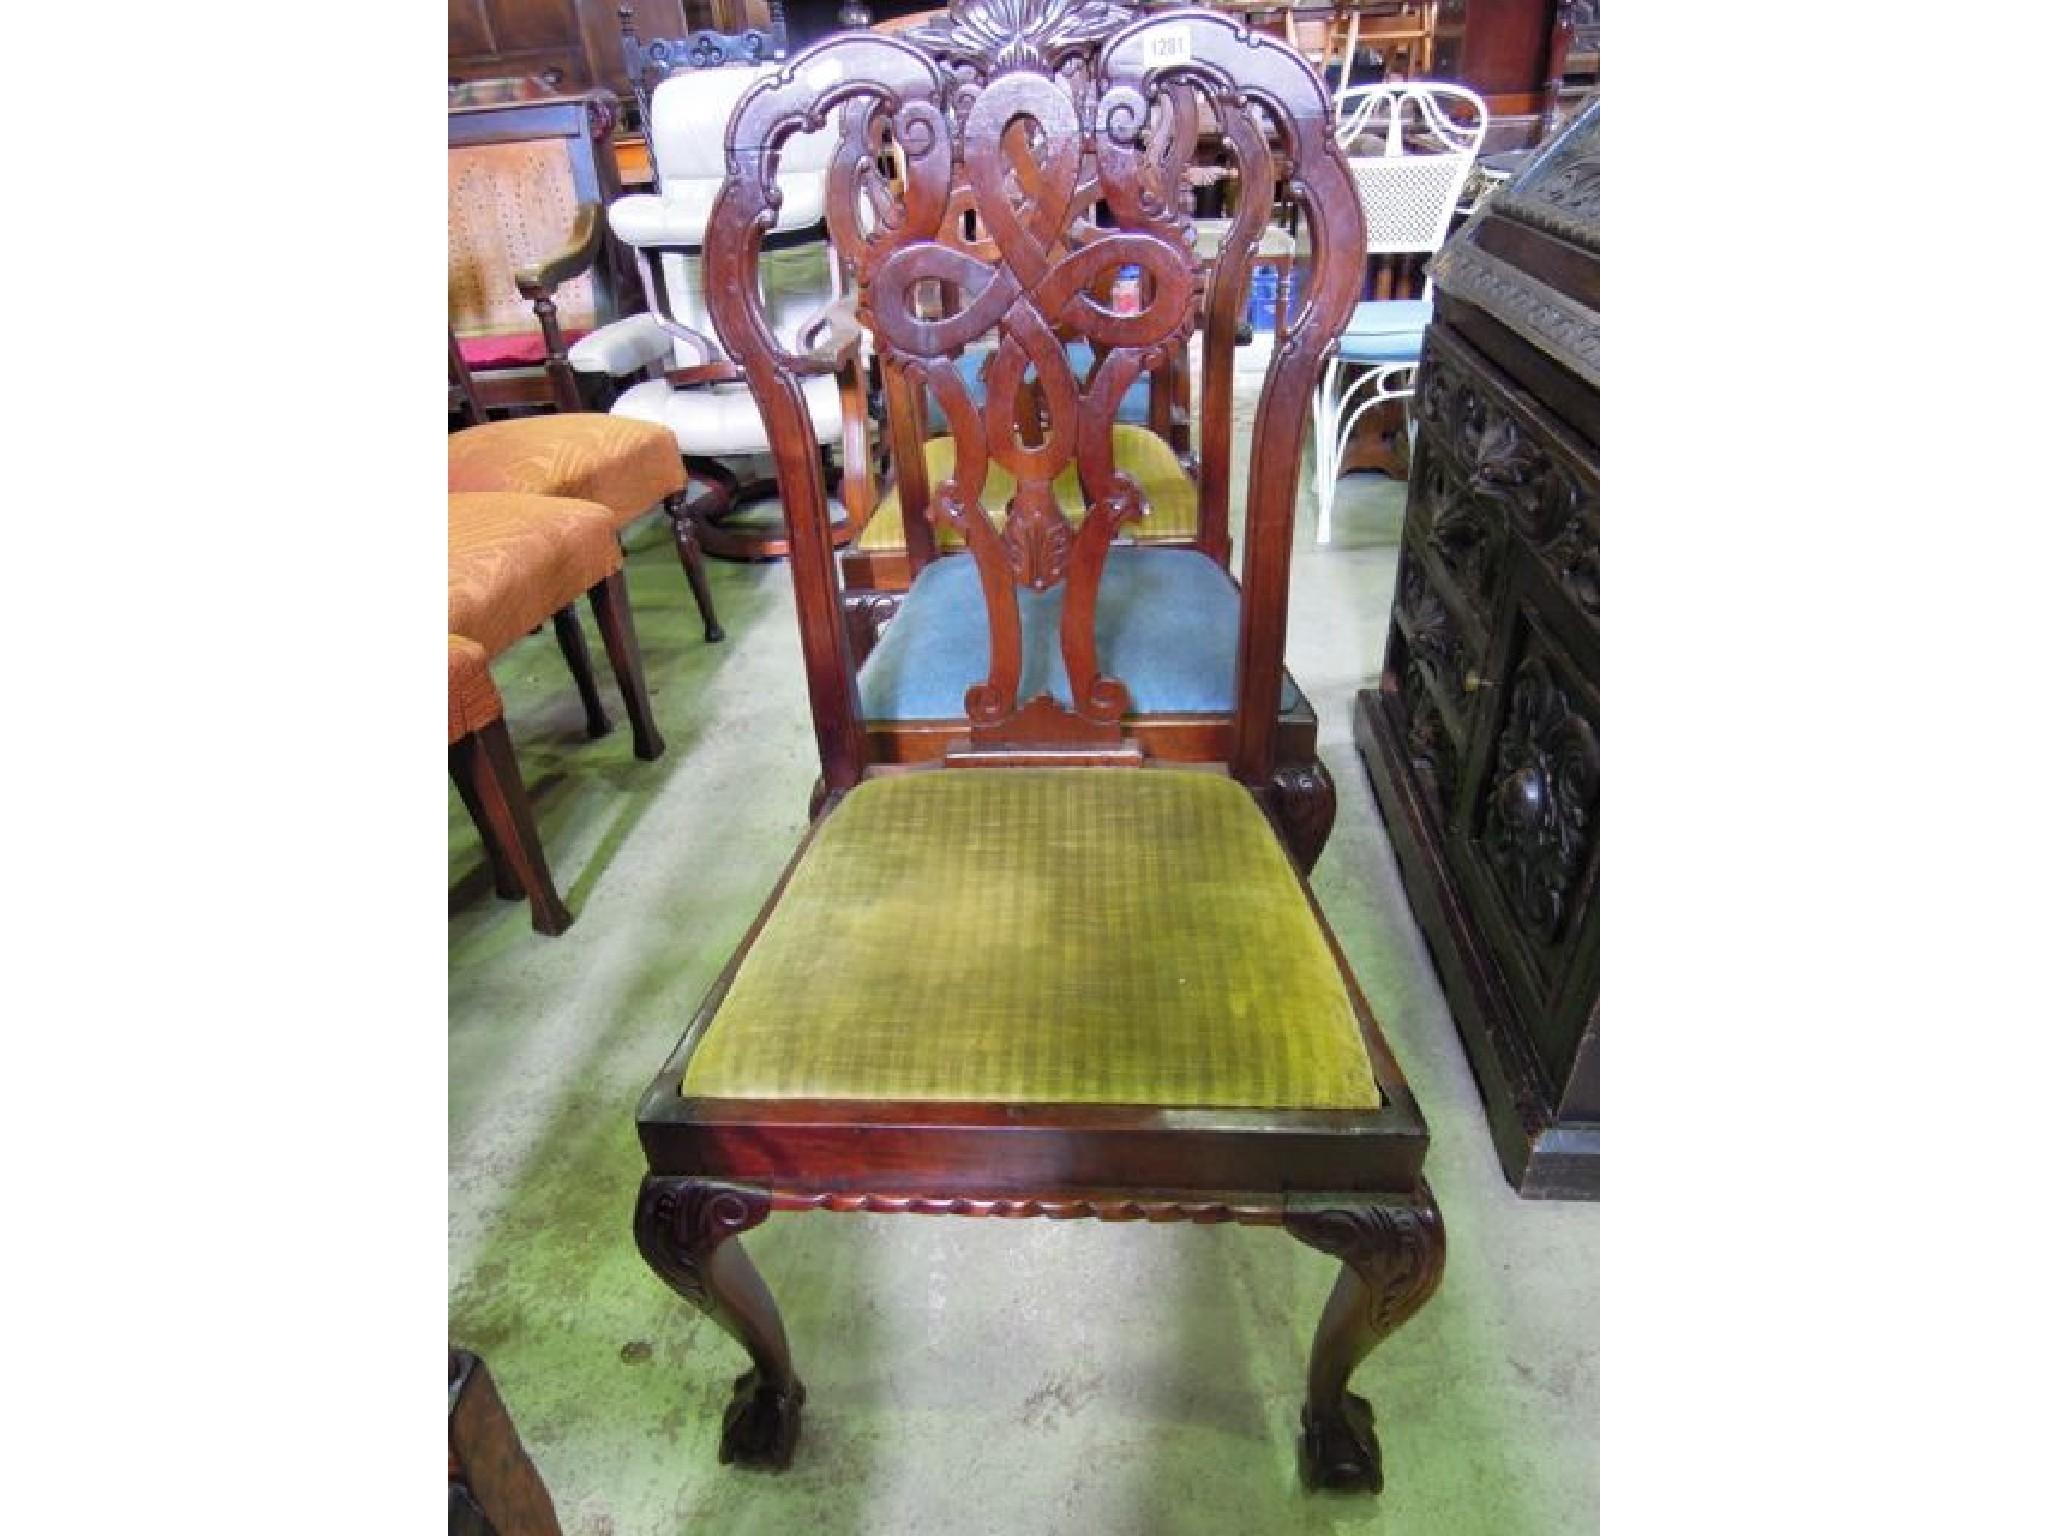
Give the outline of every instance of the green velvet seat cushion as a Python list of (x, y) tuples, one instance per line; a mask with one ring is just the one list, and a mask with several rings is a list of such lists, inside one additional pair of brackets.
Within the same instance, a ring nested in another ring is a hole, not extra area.
[[(1109, 549), (1097, 598), (1095, 629), (1099, 669), (1127, 685), (1132, 715), (1227, 714), (1234, 710), (1241, 596), (1228, 574), (1205, 554), (1191, 549), (1116, 546)], [(906, 722), (965, 718), (965, 692), (988, 677), (990, 653), (986, 602), (975, 561), (965, 555), (935, 560), (920, 572), (858, 675), (862, 713), (871, 721)], [(1058, 635), (1066, 589), (1065, 582), (1040, 592), (1017, 588), (1021, 642), (1020, 701), (1045, 693), (1071, 709), (1072, 692)], [(1293, 712), (1301, 698), (1291, 679), (1283, 677), (1281, 710)]]
[(1231, 778), (1187, 769), (940, 769), (872, 780), (857, 786), (824, 821), (687, 1063), (680, 1088), (689, 1097), (1368, 1110), (1381, 1103), (1342, 975), (1276, 835), (1248, 792)]
[[(1112, 454), (1117, 467), (1137, 483), (1150, 506), (1145, 517), (1120, 529), (1118, 537), (1136, 542), (1192, 541), (1199, 527), (1196, 490), (1170, 444), (1142, 426), (1118, 425), (1112, 431)], [(893, 483), (877, 506), (854, 546), (865, 554), (900, 551), (906, 548), (900, 492)], [(991, 461), (982, 499), (999, 529), (1006, 515), (1005, 508), (1017, 489), (1013, 477), (998, 463)], [(1070, 463), (1053, 482), (1054, 497), (1069, 521), (1078, 524), (1087, 510), (1076, 467)], [(953, 473), (956, 444), (950, 436), (927, 439), (924, 449), (928, 485), (934, 488)], [(941, 551), (964, 550), (964, 538), (947, 524), (934, 528)]]

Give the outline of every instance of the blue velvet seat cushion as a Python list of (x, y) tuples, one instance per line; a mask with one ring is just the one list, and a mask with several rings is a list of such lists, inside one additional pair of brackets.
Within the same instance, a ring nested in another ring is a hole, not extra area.
[[(994, 349), (990, 346), (971, 346), (963, 353), (959, 366), (969, 397), (978, 408), (986, 401), (985, 366)], [(1149, 421), (1150, 374), (1142, 374), (1130, 386), (1120, 400), (1115, 420), (1125, 424), (1144, 425)], [(1066, 351), (1077, 387), (1084, 384), (1094, 364), (1093, 350), (1083, 339), (1067, 343)], [(927, 389), (925, 406), (927, 423), (933, 432), (948, 433), (944, 418), (935, 395)]]
[(1429, 300), (1368, 301), (1357, 305), (1337, 346), (1337, 356), (1344, 361), (1380, 364), (1417, 361), (1420, 355), (1422, 341), (1433, 307)]
[[(1227, 713), (1234, 709), (1240, 595), (1227, 573), (1197, 550), (1118, 546), (1109, 550), (1097, 602), (1096, 627), (1099, 665), (1128, 686), (1133, 714)], [(965, 718), (965, 692), (987, 678), (990, 652), (985, 604), (975, 561), (965, 554), (937, 559), (920, 572), (858, 677), (863, 714), (870, 720), (904, 721)], [(1040, 593), (1018, 588), (1023, 658), (1019, 702), (1047, 691), (1069, 708), (1073, 701), (1058, 636), (1065, 584)], [(1300, 702), (1293, 680), (1283, 677), (1281, 708), (1291, 712)]]

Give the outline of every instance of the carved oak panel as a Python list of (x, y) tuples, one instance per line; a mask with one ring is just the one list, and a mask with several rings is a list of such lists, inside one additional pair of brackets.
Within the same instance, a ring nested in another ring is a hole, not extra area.
[(1552, 424), (1546, 413), (1456, 339), (1447, 327), (1432, 327), (1429, 365), (1421, 373), (1417, 409), (1422, 432), (1410, 504), (1426, 507), (1426, 542), (1473, 604), (1486, 613), (1497, 598), (1504, 561), (1502, 540), (1518, 536), (1534, 554), (1535, 561), (1586, 616), (1597, 620), (1599, 609), (1599, 501), (1597, 472), (1580, 447)]
[(1418, 701), (1426, 695), (1460, 748), (1467, 743), (1470, 708), (1463, 684), (1475, 660), (1462, 629), (1438, 586), (1432, 582), (1422, 562), (1411, 549), (1403, 551), (1393, 617), (1406, 642), (1406, 667), (1413, 670), (1420, 686), (1410, 691)]
[(1444, 826), (1451, 822), (1461, 753), (1426, 677), (1402, 636), (1394, 642), (1400, 653), (1393, 668), (1400, 682), (1400, 695), (1405, 708), (1404, 746), (1411, 766), (1427, 791), (1430, 808)]
[(1537, 657), (1524, 660), (1514, 679), (1491, 778), (1483, 793), (1479, 840), (1516, 917), (1530, 934), (1549, 944), (1561, 935), (1567, 900), (1590, 867), (1598, 782), (1598, 747), (1595, 732), (1549, 664)]
[(1523, 575), (1489, 680), (1487, 709), (1477, 722), (1459, 793), (1462, 811), (1450, 846), (1453, 863), (1547, 1068), (1561, 1082), (1578, 1030), (1571, 1027), (1585, 946), (1597, 944), (1599, 752), (1597, 684), (1582, 673), (1528, 589), (1534, 574)]

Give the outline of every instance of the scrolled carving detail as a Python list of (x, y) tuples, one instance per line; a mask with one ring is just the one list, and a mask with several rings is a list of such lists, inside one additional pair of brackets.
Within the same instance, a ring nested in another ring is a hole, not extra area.
[[(1199, 323), (1222, 336), (1221, 316), (1233, 316), (1279, 182), (1301, 206), (1311, 237), (1300, 316), (1269, 364), (1266, 399), (1307, 398), (1325, 351), (1354, 308), (1364, 243), (1355, 187), (1334, 144), (1325, 87), (1296, 51), (1255, 40), (1241, 23), (1194, 10), (1153, 17), (1113, 0), (953, 0), (944, 19), (892, 35), (849, 33), (829, 37), (751, 85), (729, 122), (729, 174), (712, 209), (705, 242), (705, 299), (719, 337), (782, 438), (800, 437), (803, 408), (798, 379), (825, 364), (789, 349), (760, 302), (760, 252), (781, 195), (776, 159), (793, 135), (838, 121), (825, 192), (825, 221), (853, 279), (854, 311), (886, 376), (930, 392), (955, 452), (953, 467), (916, 511), (958, 533), (981, 578), (989, 637), (988, 673), (965, 700), (974, 749), (1107, 743), (1122, 733), (1121, 689), (1102, 677), (1091, 614), (1117, 530), (1150, 509), (1116, 464), (1113, 429), (1120, 401), (1141, 375), (1176, 358)], [(1200, 260), (1186, 183), (1206, 104), (1238, 171), (1240, 206), (1213, 262)], [(1020, 587), (1042, 591), (1064, 584), (1059, 646), (1076, 704), (1024, 699)], [(1295, 456), (1256, 448), (1255, 509), (1291, 502)], [(1077, 528), (1060, 515), (1052, 486), (1077, 477), (1084, 509)], [(983, 504), (998, 471), (1016, 486), (1006, 506)], [(963, 376), (986, 345), (978, 392)], [(1095, 362), (1081, 370), (1068, 348), (1086, 342)], [(1262, 638), (1247, 666), (1270, 670)]]
[(651, 1179), (642, 1186), (634, 1224), (636, 1240), (644, 1259), (665, 1281), (694, 1304), (705, 1308), (709, 1295), (703, 1269), (720, 1243), (766, 1220), (772, 1207), (767, 1192), (749, 1187), (701, 1180)]
[(758, 29), (749, 29), (733, 34), (724, 34), (702, 29), (678, 40), (656, 39), (642, 45), (647, 62), (665, 74), (680, 68), (705, 69), (734, 64), (759, 65), (772, 59), (777, 52), (775, 41), (769, 34)]
[(1137, 10), (1110, 0), (974, 0), (952, 6), (947, 14), (905, 33), (906, 38), (948, 62), (968, 67), (985, 76), (1016, 68), (1048, 70), (1092, 48), (1137, 17)]
[(1412, 651), (1447, 690), (1457, 688), (1467, 666), (1467, 651), (1464, 638), (1446, 602), (1431, 586), (1418, 565), (1411, 560), (1404, 564), (1397, 606), (1399, 619)]
[(1599, 612), (1597, 488), (1519, 423), (1510, 409), (1448, 354), (1439, 352), (1425, 371), (1418, 409), (1430, 430), (1419, 449), (1412, 482), (1427, 525), (1426, 542), (1464, 587), (1484, 604), (1493, 597), (1502, 531), (1510, 527), (1527, 540), (1570, 597), (1593, 616)]
[(1382, 1457), (1369, 1402), (1346, 1389), (1349, 1377), (1363, 1356), (1419, 1310), (1441, 1282), (1447, 1252), (1442, 1219), (1425, 1189), (1414, 1203), (1288, 1206), (1285, 1228), (1301, 1242), (1341, 1259), (1347, 1270), (1326, 1308), (1312, 1348), (1307, 1398), (1302, 1411), (1301, 1465), (1307, 1486), (1379, 1492), (1383, 1485)]
[(1471, 244), (1453, 244), (1437, 257), (1432, 269), (1441, 291), (1485, 308), (1522, 337), (1598, 385), (1600, 365), (1600, 317), (1597, 312), (1558, 293), (1533, 287), (1514, 266)]
[(1439, 815), (1447, 822), (1450, 818), (1457, 776), (1457, 749), (1443, 714), (1412, 655), (1405, 661), (1401, 674), (1402, 697), (1407, 713), (1405, 740), (1409, 760), (1434, 801)]
[(1484, 796), (1479, 840), (1519, 921), (1547, 943), (1556, 939), (1569, 893), (1587, 865), (1593, 843), (1598, 773), (1597, 735), (1543, 660), (1531, 657), (1517, 669), (1492, 773)]
[(1419, 515), (1423, 541), (1460, 585), (1484, 606), (1493, 593), (1501, 541), (1499, 527), (1483, 515), (1477, 503), (1462, 489), (1445, 454), (1426, 437), (1419, 444), (1411, 477), (1411, 497)]
[(864, 663), (879, 641), (882, 632), (898, 613), (905, 593), (870, 589), (850, 589), (842, 592), (840, 599), (855, 667)]
[(1433, 1204), (1403, 1205), (1372, 1204), (1288, 1210), (1284, 1221), (1288, 1231), (1306, 1244), (1342, 1260), (1364, 1285), (1364, 1314), (1369, 1332), (1377, 1336), (1389, 1333), (1421, 1308), (1441, 1280), (1446, 1253), (1441, 1217)]
[(777, 1209), (952, 1216), (1004, 1219), (1100, 1220), (1110, 1222), (1143, 1221), (1154, 1223), (1190, 1222), (1196, 1224), (1231, 1222), (1254, 1225), (1277, 1225), (1283, 1216), (1279, 1205), (1225, 1200), (1080, 1196), (1064, 1197), (1023, 1196), (993, 1197), (894, 1195), (874, 1192), (781, 1193), (773, 1198)]
[[(1600, 135), (1597, 109), (1591, 109), (1531, 165), (1524, 174), (1497, 197), (1496, 208), (1598, 251), (1600, 203)], [(1598, 49), (1598, 6), (1575, 4), (1574, 12), (1591, 11), (1590, 37), (1580, 34), (1592, 52)], [(1573, 17), (1575, 29), (1583, 25), (1577, 15)]]

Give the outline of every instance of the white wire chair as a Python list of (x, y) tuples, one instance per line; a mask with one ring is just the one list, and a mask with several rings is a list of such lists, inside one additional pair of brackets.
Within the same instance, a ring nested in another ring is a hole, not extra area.
[[(1345, 149), (1364, 211), (1368, 254), (1433, 253), (1440, 247), (1485, 135), (1489, 115), (1481, 97), (1462, 87), (1433, 80), (1361, 86), (1339, 93), (1334, 102), (1339, 144)], [(1418, 300), (1361, 301), (1324, 372), (1314, 405), (1318, 544), (1331, 541), (1334, 495), (1345, 442), (1361, 418), (1381, 403), (1412, 397), (1416, 366), (1431, 307), (1430, 284)]]

